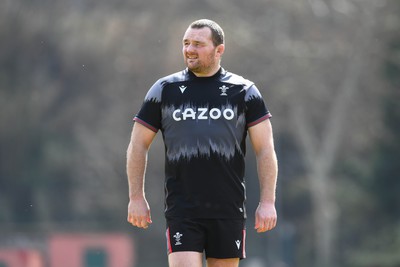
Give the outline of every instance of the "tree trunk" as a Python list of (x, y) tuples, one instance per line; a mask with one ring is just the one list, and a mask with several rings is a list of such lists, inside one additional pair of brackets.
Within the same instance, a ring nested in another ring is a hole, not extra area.
[(356, 94), (358, 87), (361, 65), (366, 63), (365, 60), (367, 56), (365, 44), (369, 43), (371, 30), (367, 23), (360, 30), (360, 34), (356, 40), (353, 52), (353, 56), (349, 58), (347, 69), (342, 85), (336, 97), (332, 103), (332, 107), (327, 115), (325, 131), (318, 146), (317, 137), (312, 130), (312, 126), (306, 115), (299, 116), (299, 114), (307, 114), (299, 102), (292, 104), (291, 117), (298, 134), (297, 136), (301, 151), (304, 156), (308, 175), (309, 187), (313, 205), (313, 218), (315, 233), (315, 267), (328, 267), (335, 266), (334, 260), (336, 252), (336, 248), (335, 239), (337, 227), (337, 213), (334, 182), (332, 181), (331, 172), (338, 154), (338, 150), (346, 127), (347, 115), (352, 100)]

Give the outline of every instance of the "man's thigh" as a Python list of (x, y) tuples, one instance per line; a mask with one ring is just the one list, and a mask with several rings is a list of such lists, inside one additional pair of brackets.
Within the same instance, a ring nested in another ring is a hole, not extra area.
[(239, 265), (239, 258), (220, 259), (212, 258), (208, 258), (207, 261), (207, 267), (238, 267)]
[(202, 267), (202, 253), (189, 251), (184, 251), (180, 252), (175, 252), (171, 253), (168, 255), (169, 267)]

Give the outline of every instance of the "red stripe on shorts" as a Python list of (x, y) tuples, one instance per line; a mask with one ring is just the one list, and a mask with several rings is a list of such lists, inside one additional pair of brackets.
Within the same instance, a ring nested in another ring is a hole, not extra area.
[(172, 248), (170, 240), (170, 235), (169, 226), (166, 231), (167, 245), (168, 254), (172, 253)]
[(246, 229), (243, 229), (243, 241), (242, 250), (243, 258), (246, 258), (245, 244), (246, 242), (245, 243), (246, 237)]

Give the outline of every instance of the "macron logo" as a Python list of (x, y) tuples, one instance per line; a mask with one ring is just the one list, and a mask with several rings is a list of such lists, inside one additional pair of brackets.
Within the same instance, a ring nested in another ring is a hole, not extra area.
[(181, 93), (185, 93), (184, 92), (187, 88), (187, 86), (181, 85), (182, 86), (179, 86), (180, 91), (181, 89)]
[(239, 251), (241, 242), (240, 240), (236, 240), (235, 242), (238, 249)]

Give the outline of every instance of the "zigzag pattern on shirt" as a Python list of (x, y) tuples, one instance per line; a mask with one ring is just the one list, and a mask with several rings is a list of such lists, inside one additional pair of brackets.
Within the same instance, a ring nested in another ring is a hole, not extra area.
[[(167, 149), (167, 159), (170, 161), (189, 160), (192, 158), (204, 157), (209, 158), (211, 153), (215, 153), (228, 160), (234, 157), (236, 153), (242, 154), (240, 140), (242, 140), (242, 136), (237, 136), (238, 133), (243, 133), (236, 128), (245, 127), (245, 114), (238, 114), (237, 108), (230, 105), (224, 105), (219, 108), (210, 109), (207, 107), (197, 107), (190, 103), (178, 107), (167, 106), (162, 109), (164, 130), (170, 132), (164, 135), (169, 137), (165, 139)], [(225, 116), (223, 115), (226, 110), (230, 111)], [(187, 114), (183, 112), (190, 110)], [(233, 118), (230, 112), (234, 113)]]

